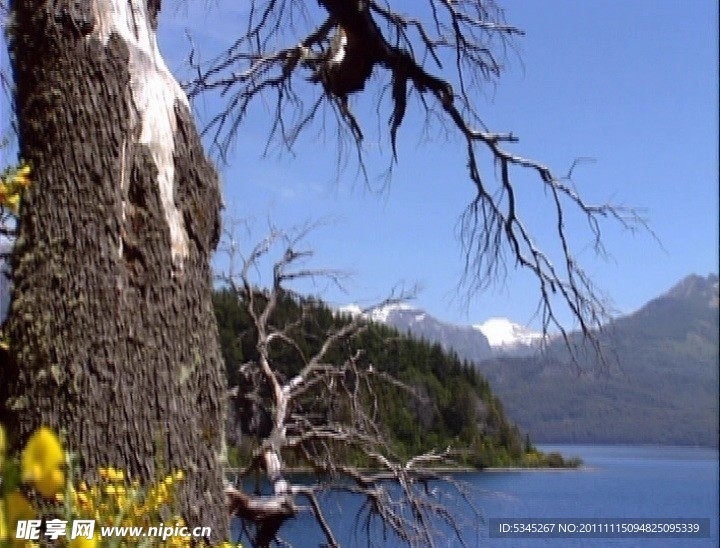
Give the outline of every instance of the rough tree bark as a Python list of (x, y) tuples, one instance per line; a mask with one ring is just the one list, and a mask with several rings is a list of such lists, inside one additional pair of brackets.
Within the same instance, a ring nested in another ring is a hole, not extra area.
[(88, 2), (26, 0), (11, 2), (12, 20), (9, 36), (15, 82), (21, 156), (33, 166), (33, 185), (24, 198), (12, 264), (14, 293), (7, 325), (14, 365), (4, 364), (0, 392), (16, 446), (42, 423), (64, 432), (67, 446), (80, 456), (80, 466), (90, 480), (99, 466), (114, 466), (147, 483), (168, 470), (183, 469), (188, 477), (178, 493), (179, 510), (190, 524), (213, 527), (213, 543), (227, 536), (227, 520), (222, 477), (226, 384), (212, 308), (209, 258), (218, 240), (221, 201), (217, 174), (203, 152), (186, 97), (166, 67), (157, 47), (156, 31), (160, 0), (92, 0)]

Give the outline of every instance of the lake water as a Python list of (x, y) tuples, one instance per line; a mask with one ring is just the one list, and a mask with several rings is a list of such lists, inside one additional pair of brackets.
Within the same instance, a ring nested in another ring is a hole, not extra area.
[[(705, 548), (718, 546), (718, 451), (713, 449), (670, 447), (602, 446), (542, 446), (543, 451), (558, 451), (567, 456), (580, 456), (585, 464), (585, 469), (568, 471), (492, 471), (459, 475), (470, 487), (474, 502), (482, 514), (483, 521), (478, 522), (467, 512), (465, 532), (468, 545), (510, 548), (609, 546), (623, 548), (680, 547)], [(710, 518), (710, 538), (694, 539), (647, 538), (631, 539), (489, 538), (488, 521), (493, 518)], [(356, 527), (355, 518), (360, 502), (349, 495), (334, 495), (323, 500), (323, 507), (342, 547), (397, 546), (398, 542), (373, 534), (370, 539)], [(302, 514), (281, 529), (281, 537), (299, 548), (315, 548), (324, 544), (324, 537), (310, 514)], [(437, 542), (440, 547), (461, 546), (457, 540), (447, 538)]]

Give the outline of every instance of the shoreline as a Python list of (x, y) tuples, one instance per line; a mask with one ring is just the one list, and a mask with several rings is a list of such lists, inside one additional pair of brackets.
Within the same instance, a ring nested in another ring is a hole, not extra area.
[(581, 465), (582, 466), (570, 467), (490, 467), (476, 470), (479, 472), (519, 472), (528, 471), (537, 472), (556, 471), (560, 472), (575, 471), (587, 471), (592, 470), (592, 467)]
[[(429, 472), (445, 474), (452, 473), (458, 473), (462, 474), (492, 472), (490, 473), (503, 472), (520, 472), (529, 471), (533, 472), (556, 471), (560, 472), (573, 471), (587, 471), (592, 469), (583, 465), (575, 467), (524, 467), (520, 466), (512, 467), (488, 467), (484, 468), (466, 467), (433, 467), (422, 469)], [(289, 467), (285, 469), (286, 475), (295, 475), (312, 474), (316, 472), (312, 467)], [(369, 473), (384, 470), (379, 468), (357, 468), (358, 472), (365, 473)], [(236, 474), (241, 470), (238, 468), (226, 468), (226, 474)]]

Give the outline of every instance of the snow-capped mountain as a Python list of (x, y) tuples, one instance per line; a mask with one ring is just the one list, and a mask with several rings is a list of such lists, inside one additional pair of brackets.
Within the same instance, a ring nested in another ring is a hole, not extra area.
[(345, 305), (338, 308), (337, 312), (341, 314), (347, 314), (354, 317), (363, 314), (363, 309), (359, 305), (355, 304), (348, 304), (350, 305)]
[(542, 341), (542, 334), (538, 333), (504, 318), (493, 318), (480, 325), (470, 326), (456, 325), (439, 320), (423, 310), (404, 303), (399, 303), (377, 308), (365, 313), (355, 304), (344, 306), (338, 311), (354, 315), (363, 314), (367, 319), (393, 327), (416, 338), (421, 338), (430, 342), (440, 344), (444, 350), (454, 350), (460, 357), (476, 363), (495, 356), (503, 355), (524, 356), (534, 353)]
[[(340, 307), (337, 311), (353, 316), (362, 315), (367, 319), (376, 322), (391, 325), (390, 318), (396, 315), (405, 315), (406, 312), (417, 312), (416, 316), (421, 316), (426, 313), (405, 303), (394, 303), (379, 307), (373, 308), (366, 312), (358, 304), (352, 304)], [(418, 318), (420, 321), (422, 318)]]
[(476, 329), (482, 332), (487, 338), (490, 345), (495, 351), (502, 352), (510, 352), (516, 354), (524, 349), (533, 350), (539, 346), (543, 340), (543, 334), (532, 330), (524, 326), (512, 322), (506, 318), (492, 318), (481, 324), (472, 326)]
[(431, 343), (437, 343), (446, 351), (455, 351), (462, 358), (476, 363), (492, 357), (493, 353), (484, 334), (470, 326), (460, 326), (440, 321), (421, 309), (413, 307), (405, 303), (396, 303), (377, 308), (363, 314), (361, 308), (356, 305), (350, 305), (342, 307), (338, 311), (354, 315), (362, 314), (369, 320), (390, 326), (417, 339), (423, 339)]

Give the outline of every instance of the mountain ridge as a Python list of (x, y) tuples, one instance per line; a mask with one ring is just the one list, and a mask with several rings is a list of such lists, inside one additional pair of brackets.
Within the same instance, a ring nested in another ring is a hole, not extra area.
[[(437, 320), (423, 310), (405, 305), (398, 313), (386, 311), (377, 318), (401, 331), (456, 352), (459, 357), (474, 362), (504, 403), (508, 415), (536, 440), (548, 443), (640, 443), (718, 445), (718, 276), (713, 272), (706, 276), (691, 273), (633, 312), (613, 319), (598, 333), (598, 341), (605, 350), (608, 367), (603, 366), (592, 352), (581, 353), (575, 364), (563, 340), (551, 338), (542, 353), (538, 347), (543, 338), (531, 331), (526, 344), (518, 344), (523, 338), (519, 335), (503, 340), (508, 331), (522, 327), (505, 318), (497, 319), (497, 332), (487, 329), (490, 339), (477, 326), (459, 326)], [(473, 347), (473, 339), (467, 337), (471, 330), (483, 335), (482, 347)], [(570, 332), (570, 340), (582, 349), (582, 335)], [(503, 341), (514, 343), (505, 347)]]
[[(559, 341), (552, 343), (544, 354), (525, 359), (499, 358), (484, 361), (477, 366), (506, 405), (508, 415), (537, 440), (547, 443), (643, 443), (718, 446), (718, 278), (715, 273), (705, 277), (692, 273), (632, 313), (613, 320), (597, 337), (611, 366), (604, 372), (596, 357), (589, 355), (579, 357), (580, 373), (575, 372), (566, 347)], [(574, 333), (571, 340), (580, 344), (581, 337)]]
[(365, 311), (355, 304), (344, 305), (337, 310), (341, 313), (364, 316), (366, 319), (392, 327), (405, 334), (440, 345), (446, 351), (453, 350), (469, 361), (478, 362), (496, 355), (525, 355), (535, 352), (543, 340), (543, 335), (506, 318), (492, 317), (481, 324), (469, 325), (460, 325), (438, 319), (423, 309), (404, 303), (394, 303)]
[(338, 310), (343, 313), (361, 314), (370, 321), (382, 324), (395, 329), (399, 332), (417, 339), (440, 345), (445, 352), (454, 351), (469, 361), (476, 362), (487, 358), (493, 355), (486, 336), (479, 330), (466, 326), (460, 326), (439, 320), (422, 309), (411, 306), (406, 303), (394, 303), (362, 312), (359, 306), (353, 304), (344, 306)]

